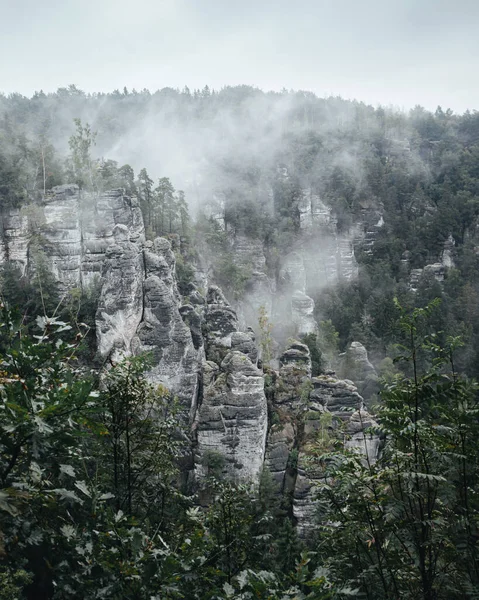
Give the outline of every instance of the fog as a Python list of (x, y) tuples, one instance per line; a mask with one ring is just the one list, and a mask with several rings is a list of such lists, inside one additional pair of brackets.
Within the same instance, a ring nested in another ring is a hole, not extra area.
[[(25, 135), (34, 150), (45, 139), (55, 146), (60, 161), (69, 158), (69, 137), (75, 133), (74, 119), (79, 118), (97, 133), (95, 146), (91, 149), (94, 159), (111, 159), (132, 166), (136, 175), (145, 166), (156, 187), (159, 177), (169, 177), (177, 190), (184, 190), (192, 214), (197, 217), (201, 211), (213, 218), (227, 231), (227, 247), (211, 248), (199, 227), (194, 242), (196, 255), (191, 262), (209, 277), (195, 279), (202, 292), (212, 282), (219, 283), (236, 309), (242, 329), (252, 325), (259, 337), (258, 317), (263, 307), (272, 325), (278, 353), (295, 337), (318, 332), (318, 323), (329, 316), (314, 308), (313, 297), (319, 303), (339, 281), (354, 280), (358, 272), (351, 245), (370, 227), (382, 221), (383, 202), (390, 191), (375, 190), (370, 180), (376, 169), (392, 169), (392, 193), (401, 193), (401, 177), (426, 185), (432, 179), (431, 142), (435, 144), (434, 132), (449, 127), (453, 136), (460, 134), (460, 119), (449, 113), (430, 113), (420, 108), (405, 112), (391, 107), (378, 109), (358, 101), (347, 101), (338, 97), (321, 98), (307, 91), (274, 92), (246, 86), (194, 90), (166, 88), (153, 92), (124, 89), (110, 94), (88, 94), (73, 85), (51, 94), (38, 93), (29, 99), (17, 94), (0, 97), (0, 135), (10, 140), (13, 162), (22, 161), (30, 153), (22, 140)], [(242, 270), (248, 280), (238, 287), (231, 263)], [(32, 153), (30, 166), (35, 178), (42, 166)], [(450, 165), (459, 159), (454, 152), (449, 152)], [(229, 271), (218, 274), (226, 260)], [(10, 153), (10, 147), (2, 145), (2, 155)], [(426, 127), (421, 138), (416, 127)], [(416, 202), (413, 193), (408, 201)]]

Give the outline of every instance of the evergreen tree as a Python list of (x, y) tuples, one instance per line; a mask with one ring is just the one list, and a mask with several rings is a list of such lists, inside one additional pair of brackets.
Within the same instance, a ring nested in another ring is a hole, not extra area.
[(98, 133), (92, 131), (90, 126), (87, 122), (84, 126), (80, 119), (76, 118), (74, 120), (76, 131), (69, 139), (69, 145), (71, 152), (70, 163), (72, 174), (77, 184), (82, 188), (93, 190), (97, 188), (95, 169), (91, 155), (91, 149), (95, 142)]
[(158, 185), (155, 189), (154, 204), (154, 210), (152, 219), (153, 223), (153, 227), (157, 234), (171, 233), (173, 228), (174, 221), (177, 215), (176, 206), (175, 190), (169, 178), (164, 177), (159, 180)]
[(147, 230), (151, 230), (153, 223), (153, 204), (154, 200), (153, 187), (153, 181), (149, 176), (146, 169), (144, 168), (140, 170), (138, 177), (138, 190), (140, 199), (140, 203)]

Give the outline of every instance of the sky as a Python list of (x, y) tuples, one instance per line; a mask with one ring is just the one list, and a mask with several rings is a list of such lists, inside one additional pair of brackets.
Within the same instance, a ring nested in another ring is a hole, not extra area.
[(322, 97), (331, 95), (406, 109), (419, 104), (433, 111), (439, 105), (460, 112), (479, 108), (479, 0), (133, 0), (21, 0), (0, 0), (0, 91), (7, 93), (18, 92), (28, 96), (41, 89), (46, 92), (72, 84), (88, 92), (147, 88), (152, 91), (164, 87), (215, 88), (239, 84), (253, 85), (265, 90), (298, 89), (311, 91)]

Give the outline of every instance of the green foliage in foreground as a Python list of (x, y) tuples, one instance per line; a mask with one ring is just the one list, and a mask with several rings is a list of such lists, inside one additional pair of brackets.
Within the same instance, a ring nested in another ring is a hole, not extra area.
[[(308, 543), (298, 540), (287, 510), (266, 472), (256, 488), (218, 481), (213, 468), (201, 491), (211, 500), (206, 507), (181, 490), (179, 466), (186, 453), (175, 402), (164, 388), (154, 388), (143, 379), (144, 359), (128, 359), (115, 366), (98, 380), (78, 368), (75, 358), (76, 346), (69, 342), (70, 325), (57, 319), (37, 318), (38, 335), (27, 336), (13, 313), (2, 305), (0, 349), (0, 600), (83, 599), (284, 599), (400, 598), (434, 600), (479, 597), (477, 548), (479, 516), (478, 483), (478, 408), (476, 384), (463, 380), (454, 369), (454, 350), (459, 341), (451, 338), (443, 348), (424, 326), (434, 307), (415, 310), (409, 317), (398, 305), (405, 342), (399, 361), (411, 365), (383, 388), (378, 416), (385, 447), (376, 463), (341, 447), (332, 452), (333, 438), (310, 458), (325, 475), (317, 486), (318, 522), (310, 531)], [(433, 369), (420, 374), (419, 365), (433, 362)], [(431, 355), (428, 361), (419, 360), (424, 353)]]
[(310, 558), (300, 555), (298, 542), (288, 521), (278, 527), (272, 515), (277, 508), (272, 494), (266, 494), (264, 485), (258, 490), (211, 481), (212, 507), (203, 510), (181, 492), (177, 465), (185, 451), (174, 402), (165, 389), (152, 387), (143, 379), (144, 360), (126, 360), (102, 376), (100, 384), (79, 369), (75, 360), (76, 346), (68, 342), (71, 326), (55, 318), (37, 318), (38, 335), (28, 337), (13, 313), (2, 305), (0, 345), (0, 599), (14, 599), (187, 598), (328, 597), (311, 590), (327, 588), (325, 577), (315, 578)]
[[(318, 498), (321, 524), (316, 538), (317, 550), (334, 580), (357, 589), (360, 597), (371, 599), (454, 599), (479, 597), (479, 573), (478, 550), (479, 532), (478, 463), (479, 405), (476, 384), (460, 378), (454, 369), (454, 351), (459, 343), (458, 338), (449, 338), (444, 349), (437, 345), (435, 336), (423, 333), (424, 321), (429, 318), (436, 302), (424, 309), (415, 309), (410, 316), (402, 312), (400, 325), (409, 341), (400, 360), (406, 360), (412, 367), (411, 377), (399, 376), (384, 387), (377, 415), (380, 433), (385, 437), (385, 445), (377, 462), (371, 462), (352, 452), (342, 451), (323, 455), (324, 483), (319, 487)], [(432, 354), (434, 367), (426, 373), (419, 373), (420, 356), (425, 353)]]

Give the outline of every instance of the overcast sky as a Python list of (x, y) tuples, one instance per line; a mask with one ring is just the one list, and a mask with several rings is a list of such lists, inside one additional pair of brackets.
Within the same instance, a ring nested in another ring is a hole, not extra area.
[(225, 85), (250, 84), (266, 90), (287, 88), (310, 90), (321, 96), (335, 95), (405, 108), (420, 104), (432, 110), (438, 105), (461, 112), (467, 109), (479, 109), (479, 0), (41, 0), (0, 0), (0, 90), (6, 93), (16, 91), (30, 96), (35, 90), (53, 91), (72, 82), (85, 91), (110, 91), (122, 87), (153, 90), (167, 86), (201, 88), (206, 84), (217, 89)]

